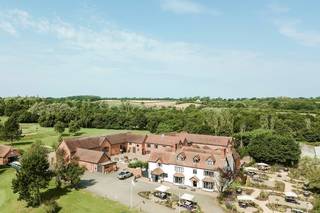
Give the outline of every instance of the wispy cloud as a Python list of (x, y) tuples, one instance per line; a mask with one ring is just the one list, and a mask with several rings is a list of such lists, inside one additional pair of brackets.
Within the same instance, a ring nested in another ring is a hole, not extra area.
[[(217, 49), (199, 44), (180, 41), (166, 41), (122, 28), (106, 25), (98, 29), (79, 23), (68, 22), (61, 18), (37, 17), (23, 10), (0, 10), (0, 23), (8, 23), (16, 37), (12, 37), (27, 45), (17, 45), (16, 49), (12, 47), (13, 42), (8, 45), (2, 44), (0, 51), (0, 70), (4, 84), (0, 84), (0, 94), (40, 94), (44, 95), (53, 94), (58, 95), (90, 93), (105, 96), (181, 96), (204, 95), (233, 97), (240, 96), (272, 95), (281, 93), (283, 83), (289, 75), (295, 74), (284, 90), (282, 95), (299, 93), (304, 85), (298, 84), (302, 79), (311, 83), (307, 85), (316, 85), (316, 78), (313, 77), (320, 67), (319, 62), (298, 61), (285, 59), (276, 59), (254, 51), (223, 49)], [(10, 87), (13, 81), (18, 81), (19, 87)], [(32, 34), (26, 38), (21, 36), (25, 32)], [(11, 35), (10, 31), (1, 28), (1, 30)], [(307, 67), (306, 71), (300, 71), (301, 67)], [(318, 90), (312, 88), (313, 92)], [(6, 72), (2, 70), (10, 70)]]
[(302, 30), (298, 28), (301, 21), (276, 21), (276, 24), (280, 33), (281, 34), (303, 45), (310, 46), (320, 46), (320, 32), (318, 31), (314, 31)]
[(11, 23), (7, 22), (0, 22), (0, 31), (3, 31), (10, 34), (10, 35), (15, 36), (17, 35), (17, 33), (14, 27)]
[(166, 11), (171, 12), (178, 14), (202, 14), (219, 15), (222, 13), (221, 12), (217, 10), (208, 8), (206, 6), (191, 0), (163, 0), (161, 5), (162, 9)]
[(271, 18), (278, 32), (282, 35), (302, 45), (307, 46), (319, 46), (320, 44), (320, 31), (311, 30), (307, 30), (302, 28), (302, 20), (298, 19), (299, 18), (290, 17), (290, 8), (284, 5), (276, 4), (271, 4), (266, 6), (269, 12), (271, 12)]

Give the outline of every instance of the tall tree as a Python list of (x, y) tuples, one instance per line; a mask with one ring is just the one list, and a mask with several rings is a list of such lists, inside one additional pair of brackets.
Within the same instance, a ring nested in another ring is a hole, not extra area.
[(81, 128), (79, 122), (75, 121), (70, 121), (69, 126), (69, 132), (74, 134), (80, 131)]
[(295, 141), (292, 137), (283, 135), (276, 135), (271, 133), (269, 134), (261, 134), (254, 136), (256, 137), (251, 138), (249, 143), (248, 148), (250, 156), (254, 158), (256, 161), (260, 162), (273, 163), (277, 163), (287, 165), (292, 165), (298, 163), (299, 158), (301, 153), (299, 144)]
[(54, 126), (54, 130), (60, 134), (62, 134), (65, 130), (65, 124), (62, 122), (58, 121)]
[(21, 162), (21, 169), (17, 171), (16, 176), (12, 181), (13, 192), (19, 194), (18, 200), (25, 200), (29, 206), (37, 206), (41, 204), (41, 194), (40, 190), (47, 188), (52, 176), (51, 172), (49, 170), (49, 164), (47, 156), (47, 150), (42, 146), (41, 142), (36, 142), (31, 146), (23, 156)]
[(63, 150), (58, 149), (56, 153), (56, 158), (55, 171), (56, 181), (57, 187), (61, 187), (61, 184), (64, 183), (69, 184), (67, 185), (71, 187), (75, 187), (79, 184), (80, 180), (80, 177), (84, 174), (85, 170), (82, 166), (81, 168), (75, 159), (74, 159), (70, 162), (66, 162), (64, 158), (65, 154)]
[(16, 116), (10, 116), (7, 121), (5, 121), (1, 132), (1, 137), (2, 139), (10, 141), (11, 143), (15, 140), (19, 140), (21, 138), (22, 132), (22, 131), (19, 124), (18, 119)]

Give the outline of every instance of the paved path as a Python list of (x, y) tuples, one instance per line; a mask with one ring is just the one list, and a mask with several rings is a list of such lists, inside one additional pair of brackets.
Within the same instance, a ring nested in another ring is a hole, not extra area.
[[(91, 173), (86, 172), (82, 179), (83, 179), (83, 184), (88, 183), (85, 188), (89, 191), (104, 197), (114, 200), (118, 201), (130, 207), (130, 195), (132, 195), (132, 206), (135, 208), (140, 209), (144, 212), (149, 213), (173, 213), (178, 212), (178, 209), (174, 210), (169, 208), (153, 202), (149, 200), (141, 198), (137, 193), (141, 191), (153, 191), (160, 183), (146, 182), (139, 179), (135, 184), (134, 187), (130, 187), (132, 182), (132, 178), (124, 180), (118, 180), (116, 177), (116, 173), (109, 174)], [(219, 205), (216, 198), (217, 194), (216, 193), (196, 192), (191, 192), (190, 190), (186, 190), (178, 189), (176, 186), (170, 185), (171, 188), (170, 191), (178, 195), (180, 191), (181, 194), (186, 193), (193, 194), (195, 197), (204, 213), (224, 213), (224, 211)]]

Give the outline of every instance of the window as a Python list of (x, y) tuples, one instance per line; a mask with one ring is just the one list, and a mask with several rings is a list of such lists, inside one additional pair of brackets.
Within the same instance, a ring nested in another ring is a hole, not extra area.
[(167, 178), (168, 176), (168, 174), (167, 173), (163, 173), (163, 178)]
[(147, 144), (147, 147), (150, 148), (152, 146), (149, 144)]
[(193, 174), (197, 174), (197, 169), (193, 169)]
[(205, 170), (204, 172), (204, 176), (207, 176), (214, 177), (214, 172), (212, 171)]
[(183, 167), (175, 166), (175, 171), (178, 173), (183, 173), (184, 172), (184, 168)]
[(105, 147), (101, 150), (105, 153), (108, 153), (109, 151), (109, 147)]
[(156, 148), (157, 150), (158, 146), (157, 144), (156, 144), (154, 144), (154, 148)]
[(137, 147), (139, 147), (139, 144), (137, 144)]
[(161, 167), (163, 165), (160, 163), (158, 163), (158, 166)]
[(177, 160), (184, 161), (186, 159), (186, 155), (182, 152), (183, 153), (179, 153), (177, 156)]
[(174, 176), (174, 183), (181, 184), (185, 183), (184, 182), (184, 178), (182, 177), (178, 177)]
[(207, 164), (209, 165), (213, 165), (214, 163), (214, 161), (210, 158), (207, 159)]
[(199, 163), (200, 161), (200, 157), (201, 156), (198, 155), (194, 156), (193, 161), (193, 163)]
[(203, 182), (203, 188), (211, 190), (214, 188), (214, 183), (212, 182)]
[(132, 145), (131, 141), (129, 144), (130, 145)]

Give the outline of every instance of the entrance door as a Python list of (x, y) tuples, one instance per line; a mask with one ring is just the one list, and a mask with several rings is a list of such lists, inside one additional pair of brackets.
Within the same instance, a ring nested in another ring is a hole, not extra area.
[(136, 153), (136, 147), (133, 147), (133, 153)]
[(193, 183), (193, 187), (197, 187), (197, 181), (194, 180)]
[(102, 165), (98, 165), (97, 168), (97, 172), (103, 173), (102, 172), (102, 167), (103, 169)]

